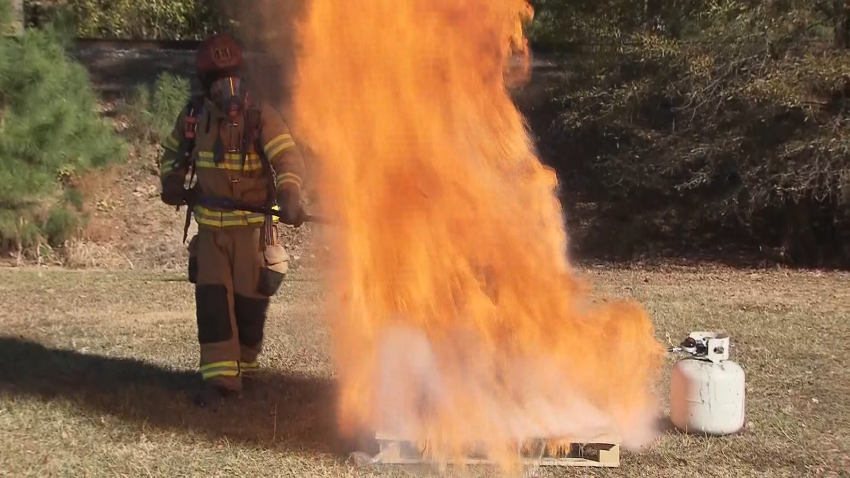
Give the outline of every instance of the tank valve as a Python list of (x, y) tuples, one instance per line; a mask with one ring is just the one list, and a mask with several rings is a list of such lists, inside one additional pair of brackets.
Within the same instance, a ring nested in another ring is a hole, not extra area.
[(672, 353), (679, 352), (684, 352), (696, 358), (703, 358), (715, 363), (721, 361), (729, 359), (729, 353), (730, 339), (727, 334), (714, 332), (691, 332), (687, 338), (683, 340), (679, 347), (673, 347), (667, 350)]

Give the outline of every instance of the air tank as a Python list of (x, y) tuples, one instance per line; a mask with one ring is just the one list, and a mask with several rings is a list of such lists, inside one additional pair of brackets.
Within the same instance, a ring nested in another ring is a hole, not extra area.
[(691, 356), (679, 360), (674, 366), (671, 374), (670, 405), (670, 418), (675, 427), (687, 433), (719, 436), (737, 433), (745, 426), (745, 372), (739, 365), (729, 359), (730, 339), (728, 335), (714, 332), (692, 332), (680, 347), (673, 350), (687, 353)]

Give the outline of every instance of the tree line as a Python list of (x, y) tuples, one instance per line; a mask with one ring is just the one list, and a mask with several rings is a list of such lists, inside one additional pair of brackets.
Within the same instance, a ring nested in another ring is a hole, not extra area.
[(530, 35), (552, 46), (562, 42), (603, 44), (592, 54), (575, 54), (552, 92), (553, 109), (544, 122), (555, 130), (547, 139), (549, 154), (569, 150), (572, 187), (603, 207), (594, 212), (623, 225), (622, 253), (631, 255), (654, 242), (697, 251), (703, 245), (775, 251), (784, 261), (807, 265), (847, 265), (850, 260), (850, 16), (850, 2), (843, 0), (536, 0), (537, 23), (531, 25)]

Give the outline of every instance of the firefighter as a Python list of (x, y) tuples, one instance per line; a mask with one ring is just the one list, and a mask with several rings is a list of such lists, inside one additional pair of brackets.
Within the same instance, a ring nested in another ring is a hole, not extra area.
[(254, 99), (243, 78), (243, 56), (239, 45), (230, 36), (218, 34), (204, 39), (197, 53), (196, 69), (204, 94), (193, 97), (178, 117), (170, 135), (163, 143), (161, 182), (161, 201), (172, 206), (187, 205), (187, 229), (192, 213), (198, 225), (198, 233), (190, 242), (189, 279), (195, 286), (197, 336), (200, 347), (200, 372), (203, 386), (194, 401), (200, 406), (214, 406), (223, 399), (241, 394), (243, 383), (256, 374), (270, 298), (278, 292), (287, 269), (288, 256), (279, 241), (275, 215), (238, 210), (235, 204), (278, 210), (280, 221), (297, 227), (304, 223), (300, 200), (304, 163), (285, 123), (274, 109)]

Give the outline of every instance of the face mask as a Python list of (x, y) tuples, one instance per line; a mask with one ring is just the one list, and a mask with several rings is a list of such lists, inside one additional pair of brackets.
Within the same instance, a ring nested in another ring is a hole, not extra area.
[(247, 95), (246, 89), (242, 78), (230, 76), (219, 79), (213, 82), (210, 88), (210, 97), (214, 104), (224, 112), (230, 116), (231, 120), (235, 120), (245, 106)]

